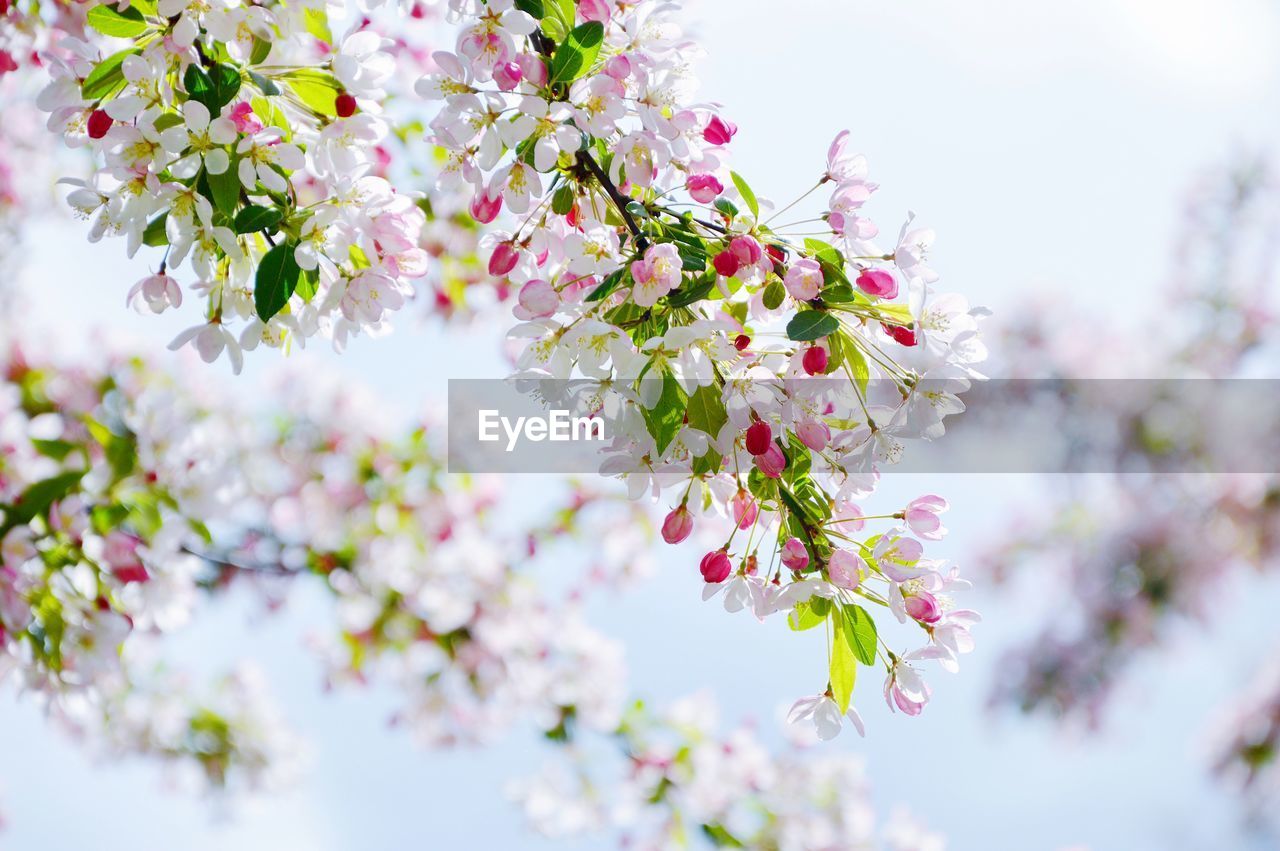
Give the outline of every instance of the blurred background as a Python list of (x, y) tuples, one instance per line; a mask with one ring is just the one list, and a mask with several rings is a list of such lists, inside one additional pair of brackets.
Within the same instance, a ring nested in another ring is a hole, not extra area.
[[(882, 186), (872, 213), (888, 228), (909, 210), (940, 234), (933, 255), (946, 287), (994, 310), (989, 333), (1036, 302), (1063, 306), (1040, 320), (1071, 335), (1111, 328), (1156, 343), (1170, 312), (1191, 197), (1205, 178), (1261, 161), (1280, 148), (1280, 5), (1264, 0), (1089, 0), (1059, 5), (946, 0), (788, 2), (785, 15), (764, 0), (697, 0), (686, 13), (709, 53), (702, 67), (703, 93), (739, 124), (736, 164), (763, 196), (809, 185), (820, 169), (828, 140), (846, 126)], [(1019, 673), (1004, 660), (1058, 610), (1070, 609), (1070, 590), (1041, 581), (1034, 559), (997, 587), (980, 565), (1035, 504), (1050, 504), (1063, 483), (1029, 476), (888, 476), (871, 504), (893, 511), (920, 493), (937, 492), (951, 500), (950, 535), (938, 550), (979, 580), (972, 604), (986, 616), (960, 675), (935, 675), (935, 699), (919, 719), (890, 715), (870, 682), (855, 695), (869, 728), (866, 740), (846, 734), (827, 746), (863, 755), (880, 810), (905, 802), (956, 849), (1173, 849), (1280, 848), (1234, 788), (1211, 774), (1213, 717), (1247, 685), (1279, 639), (1280, 581), (1264, 573), (1224, 574), (1213, 592), (1220, 618), (1178, 621), (1161, 635), (1161, 649), (1130, 664), (1093, 728), (990, 703)], [(296, 786), (277, 797), (234, 801), (212, 813), (206, 801), (170, 792), (148, 764), (100, 764), (45, 725), (37, 709), (5, 692), (0, 701), (0, 787), (10, 819), (0, 847), (203, 848), (553, 847), (529, 834), (503, 792), (509, 778), (534, 771), (544, 755), (530, 736), (511, 733), (495, 747), (451, 753), (416, 749), (405, 733), (385, 724), (395, 697), (376, 688), (327, 694), (305, 637), (329, 616), (329, 599), (299, 587), (281, 611), (265, 612), (259, 599), (232, 594), (174, 641), (173, 657), (200, 672), (250, 656), (265, 669), (286, 716), (311, 745)], [(824, 677), (820, 640), (808, 634), (782, 641), (785, 624), (728, 615), (700, 601), (694, 544), (655, 552), (655, 574), (626, 592), (595, 597), (589, 618), (626, 642), (632, 691), (658, 701), (709, 688), (732, 719), (755, 718), (767, 740), (780, 740), (780, 709)], [(126, 289), (160, 259), (145, 252), (128, 262), (118, 243), (86, 244), (83, 226), (53, 207), (23, 223), (20, 265), (7, 283), (30, 300), (29, 324), (78, 348), (104, 323), (159, 350), (186, 324), (187, 316), (138, 317), (124, 308)], [(372, 385), (392, 406), (384, 416), (400, 419), (443, 404), (446, 379), (502, 375), (502, 321), (458, 334), (406, 314), (391, 338), (355, 340), (343, 357), (317, 348), (293, 355)], [(223, 361), (201, 372), (211, 382), (263, 387), (273, 358), (257, 357), (234, 379)], [(544, 482), (524, 476), (509, 487), (533, 500)], [(557, 565), (544, 565), (545, 580), (555, 585)]]

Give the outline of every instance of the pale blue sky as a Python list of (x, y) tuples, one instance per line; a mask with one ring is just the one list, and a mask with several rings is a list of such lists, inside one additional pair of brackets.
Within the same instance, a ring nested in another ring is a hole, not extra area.
[[(1259, 0), (1083, 0), (1069, 4), (939, 0), (791, 0), (785, 3), (698, 0), (690, 12), (708, 49), (702, 94), (721, 103), (742, 129), (734, 144), (737, 166), (759, 192), (784, 201), (810, 184), (834, 132), (848, 126), (883, 188), (871, 211), (892, 232), (909, 207), (940, 234), (934, 257), (946, 284), (1001, 313), (1033, 290), (1139, 311), (1167, 271), (1183, 194), (1199, 170), (1242, 150), (1275, 150), (1280, 134), (1279, 6)], [(1206, 636), (1190, 630), (1172, 653), (1139, 670), (1116, 704), (1109, 727), (1099, 738), (1069, 737), (1043, 724), (989, 716), (983, 706), (1001, 649), (1025, 631), (1016, 597), (977, 593), (987, 620), (960, 676), (935, 676), (936, 699), (920, 719), (891, 718), (867, 683), (860, 690), (870, 737), (842, 736), (833, 747), (865, 755), (878, 804), (907, 803), (959, 849), (1052, 849), (1079, 842), (1100, 851), (1249, 847), (1232, 800), (1205, 777), (1202, 734), (1208, 713), (1249, 678), (1259, 649), (1280, 636), (1266, 618), (1280, 591), (1272, 582), (1261, 594), (1228, 596), (1238, 615)], [(312, 769), (293, 793), (245, 810), (236, 824), (213, 823), (202, 803), (167, 793), (147, 764), (94, 767), (80, 750), (47, 730), (33, 705), (0, 699), (0, 798), (11, 820), (2, 848), (241, 849), (389, 847), (522, 847), (532, 844), (501, 797), (502, 782), (540, 762), (532, 737), (516, 731), (499, 750), (456, 754), (425, 752), (383, 723), (396, 697), (382, 690), (326, 696), (301, 638), (326, 616), (324, 596), (305, 592), (281, 615), (245, 630), (256, 609), (244, 600), (225, 601), (178, 641), (180, 659), (211, 670), (250, 654), (264, 663), (290, 718), (313, 743)], [(820, 681), (822, 651), (776, 622), (763, 627), (700, 603), (692, 551), (667, 548), (655, 579), (635, 593), (599, 600), (591, 614), (627, 642), (634, 691), (659, 700), (708, 686), (731, 712), (772, 722), (776, 708)], [(141, 319), (123, 309), (124, 292), (157, 257), (125, 261), (119, 242), (88, 246), (76, 222), (40, 222), (32, 227), (32, 261), (21, 277), (38, 307), (32, 323), (74, 340), (103, 318), (161, 348), (186, 318)], [(315, 349), (304, 354), (318, 368), (359, 372), (406, 414), (443, 397), (445, 379), (499, 374), (493, 335), (446, 336), (406, 320), (391, 339), (357, 342), (343, 359)], [(946, 554), (962, 562), (996, 528), (1015, 498), (1035, 494), (1031, 480), (953, 476), (940, 480), (890, 478), (877, 499), (887, 506), (932, 489), (952, 500)], [(259, 382), (268, 359), (259, 353), (241, 383)], [(689, 653), (710, 640), (737, 653)], [(209, 369), (211, 379), (231, 381), (225, 362)], [(445, 373), (440, 364), (465, 364), (465, 373)]]

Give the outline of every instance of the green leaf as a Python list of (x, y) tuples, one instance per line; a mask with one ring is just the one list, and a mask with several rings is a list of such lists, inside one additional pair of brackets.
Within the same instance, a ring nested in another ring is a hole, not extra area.
[(709, 295), (715, 284), (716, 276), (712, 274), (688, 283), (667, 295), (667, 302), (670, 307), (684, 307), (703, 300)]
[(877, 640), (877, 630), (874, 619), (859, 605), (843, 605), (842, 610), (842, 617), (837, 619), (843, 621), (843, 633), (847, 646), (854, 657), (864, 665), (872, 666), (876, 663)]
[(272, 42), (254, 36), (252, 49), (249, 61), (250, 65), (260, 65), (267, 59), (270, 53), (272, 46)]
[(295, 243), (290, 242), (277, 245), (268, 251), (261, 261), (256, 275), (254, 293), (255, 308), (260, 319), (266, 322), (282, 310), (297, 288), (301, 271), (294, 257)]
[(572, 186), (565, 184), (558, 188), (554, 194), (552, 200), (552, 211), (558, 215), (567, 215), (571, 210), (575, 201), (575, 194)]
[(79, 483), (88, 470), (81, 470), (62, 473), (30, 485), (16, 500), (6, 520), (6, 525), (24, 523), (28, 523), (37, 516), (45, 513), (51, 505), (67, 496)]
[(251, 81), (264, 95), (273, 96), (280, 94), (280, 90), (272, 80), (254, 71), (249, 71), (248, 73)]
[(214, 90), (214, 83), (209, 74), (197, 64), (191, 63), (183, 74), (183, 85), (189, 97), (205, 105), (213, 114), (213, 108), (209, 105), (213, 102)]
[(905, 326), (912, 326), (915, 320), (907, 304), (888, 304), (880, 303), (875, 305), (875, 309), (880, 319), (890, 324)]
[(687, 411), (688, 425), (702, 431), (715, 439), (728, 419), (726, 410), (720, 393), (715, 385), (706, 385), (698, 388), (688, 399)]
[(857, 661), (848, 637), (848, 626), (843, 617), (837, 617), (832, 619), (833, 633), (830, 660), (829, 679), (833, 697), (842, 715), (848, 711), (856, 679)]
[(309, 270), (303, 269), (299, 277), (296, 292), (305, 302), (310, 303), (317, 293), (319, 276), (319, 269), (313, 269)]
[(762, 296), (762, 300), (766, 309), (771, 310), (777, 309), (782, 303), (785, 297), (786, 293), (785, 287), (781, 281), (775, 278), (766, 287)]
[(788, 615), (788, 625), (792, 631), (804, 631), (820, 625), (826, 621), (828, 612), (817, 612), (809, 602), (802, 602), (797, 604)]
[(572, 82), (586, 73), (596, 60), (603, 42), (604, 25), (596, 20), (576, 27), (571, 31), (557, 49), (552, 59), (549, 77), (549, 85)]
[(286, 131), (290, 130), (288, 121), (282, 110), (266, 97), (255, 97), (250, 102), (253, 111), (267, 127), (275, 127)]
[(585, 298), (586, 302), (598, 301), (603, 299), (619, 287), (626, 275), (626, 266), (611, 273), (605, 277), (602, 283)]
[(122, 12), (111, 6), (99, 5), (89, 10), (86, 19), (88, 24), (99, 32), (111, 37), (130, 38), (138, 36), (150, 27), (138, 9), (132, 7)]
[(154, 126), (157, 131), (162, 131), (179, 125), (184, 123), (184, 119), (181, 114), (174, 112), (165, 112), (158, 116), (154, 122)]
[(166, 225), (168, 213), (166, 211), (149, 222), (143, 233), (143, 243), (148, 246), (155, 247), (164, 246), (168, 244), (168, 239), (166, 229)]
[(223, 107), (229, 103), (238, 93), (242, 83), (240, 72), (235, 66), (219, 63), (213, 67), (210, 76), (214, 87), (212, 103), (206, 103), (213, 115), (218, 115)]
[(714, 207), (720, 212), (731, 219), (737, 216), (739, 211), (736, 205), (726, 198), (722, 197), (717, 198), (714, 202)]
[(789, 339), (800, 342), (816, 340), (836, 332), (839, 328), (839, 322), (835, 317), (824, 311), (816, 310), (803, 310), (796, 314), (788, 323), (786, 329)]
[(844, 359), (861, 393), (865, 397), (870, 377), (869, 365), (864, 354), (853, 340), (843, 340), (842, 345)]
[(218, 175), (206, 174), (207, 180), (215, 207), (229, 217), (234, 216), (240, 200), (241, 184), (238, 172), (238, 157), (232, 157), (229, 166), (225, 171)]
[(33, 438), (31, 442), (36, 451), (45, 456), (58, 461), (64, 460), (70, 452), (76, 449), (76, 444), (61, 439), (43, 439)]
[(730, 174), (732, 180), (754, 218), (758, 219), (759, 215), (759, 206), (758, 201), (754, 193), (748, 184), (740, 175), (735, 172), (731, 171)]
[(542, 0), (515, 0), (515, 5), (517, 9), (525, 12), (534, 18), (539, 20), (543, 18), (545, 13)]
[(683, 424), (686, 407), (686, 397), (678, 381), (669, 372), (664, 372), (662, 380), (662, 393), (653, 409), (644, 409), (643, 414), (650, 434), (654, 438), (659, 455), (663, 454), (677, 435)]
[(304, 13), (304, 24), (306, 31), (319, 40), (327, 44), (332, 44), (333, 38), (329, 25), (327, 13), (324, 9), (305, 8)]
[(327, 73), (309, 69), (301, 69), (290, 72), (285, 78), (288, 84), (298, 98), (308, 107), (318, 114), (332, 116), (337, 116), (336, 99), (341, 90), (341, 86), (333, 76)]
[(251, 205), (243, 208), (234, 217), (234, 228), (237, 234), (245, 234), (263, 230), (273, 231), (283, 218), (283, 213), (279, 208)]
[(98, 64), (85, 79), (80, 87), (83, 98), (91, 101), (106, 98), (123, 88), (126, 82), (121, 67), (124, 60), (129, 56), (140, 52), (135, 49), (128, 49), (109, 56)]
[(700, 826), (705, 837), (715, 846), (721, 848), (746, 848), (744, 844), (721, 825), (716, 823), (705, 823)]

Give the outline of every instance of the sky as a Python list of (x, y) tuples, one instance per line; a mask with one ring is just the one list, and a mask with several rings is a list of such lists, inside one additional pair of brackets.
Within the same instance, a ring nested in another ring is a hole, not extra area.
[[(1092, 311), (1140, 311), (1167, 275), (1184, 194), (1199, 172), (1249, 150), (1275, 153), (1280, 137), (1280, 4), (1251, 0), (1083, 0), (1067, 4), (939, 0), (791, 0), (783, 6), (762, 0), (694, 0), (687, 19), (707, 48), (701, 91), (742, 128), (734, 143), (735, 166), (759, 193), (784, 203), (816, 179), (830, 138), (847, 127), (882, 186), (871, 211), (888, 231), (910, 210), (940, 234), (933, 257), (944, 284), (995, 310), (994, 322), (1031, 294), (1051, 293)], [(880, 811), (905, 803), (958, 849), (1057, 849), (1078, 843), (1099, 851), (1267, 847), (1243, 831), (1234, 799), (1205, 773), (1205, 720), (1249, 678), (1257, 645), (1280, 636), (1267, 617), (1279, 598), (1275, 583), (1224, 592), (1235, 616), (1207, 633), (1186, 629), (1170, 650), (1134, 671), (1099, 735), (1089, 737), (989, 711), (985, 703), (1003, 651), (1028, 631), (1019, 603), (1036, 592), (1032, 576), (1018, 592), (977, 590), (986, 620), (959, 676), (935, 675), (935, 700), (918, 720), (889, 715), (872, 688), (860, 696), (869, 738), (841, 737), (832, 746), (864, 757)], [(544, 754), (526, 731), (514, 731), (495, 749), (456, 753), (426, 752), (383, 722), (396, 704), (387, 690), (322, 694), (320, 670), (303, 641), (329, 611), (323, 594), (304, 591), (279, 614), (265, 619), (251, 600), (232, 596), (176, 639), (174, 658), (212, 672), (246, 655), (260, 659), (289, 720), (310, 740), (309, 768), (291, 793), (238, 808), (233, 820), (217, 819), (201, 800), (170, 790), (148, 763), (100, 765), (46, 725), (33, 704), (0, 697), (0, 800), (11, 821), (0, 848), (240, 849), (388, 847), (546, 847), (530, 838), (501, 794), (505, 780), (538, 767)], [(728, 615), (700, 601), (695, 551), (665, 548), (655, 577), (635, 590), (598, 599), (589, 614), (627, 643), (632, 688), (656, 701), (710, 688), (731, 719), (752, 717), (770, 731), (778, 709), (823, 679), (821, 649), (781, 625)], [(104, 321), (158, 349), (185, 325), (184, 316), (141, 319), (124, 309), (124, 293), (159, 257), (126, 260), (118, 241), (87, 245), (81, 223), (52, 218), (30, 224), (31, 259), (19, 278), (35, 303), (29, 321), (76, 347), (92, 348), (89, 328)], [(308, 349), (314, 368), (344, 370), (381, 390), (394, 417), (443, 400), (446, 378), (502, 375), (495, 333), (448, 334), (406, 318), (390, 339), (356, 341), (345, 356)], [(1018, 477), (889, 477), (875, 502), (894, 507), (923, 492), (938, 491), (952, 500), (944, 555), (964, 565), (1006, 521), (1012, 506), (1037, 497), (1037, 481)], [(257, 353), (238, 386), (259, 386), (271, 360)], [(208, 369), (211, 380), (232, 382), (224, 361)]]

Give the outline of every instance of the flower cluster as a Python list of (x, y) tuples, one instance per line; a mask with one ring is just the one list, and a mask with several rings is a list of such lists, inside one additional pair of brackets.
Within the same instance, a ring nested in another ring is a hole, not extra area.
[(534, 826), (545, 835), (561, 837), (612, 831), (620, 835), (623, 847), (642, 849), (685, 848), (702, 839), (718, 847), (776, 848), (785, 851), (820, 848), (884, 848), (893, 851), (942, 851), (943, 837), (923, 828), (903, 811), (895, 810), (884, 825), (878, 825), (860, 758), (847, 756), (806, 754), (798, 749), (772, 754), (748, 725), (723, 733), (717, 732), (717, 706), (705, 693), (677, 702), (660, 714), (638, 704), (632, 708), (619, 732), (626, 762), (616, 786), (599, 787), (594, 766), (578, 765), (576, 773), (561, 762), (548, 766), (540, 776), (511, 784), (511, 791)]
[(166, 248), (159, 270), (133, 287), (128, 300), (138, 311), (159, 313), (181, 305), (185, 289), (169, 272), (186, 262), (194, 281), (187, 287), (204, 299), (206, 320), (176, 337), (174, 347), (191, 343), (207, 362), (225, 352), (238, 372), (244, 351), (265, 344), (276, 348), (323, 332), (340, 347), (351, 333), (378, 333), (411, 292), (410, 282), (424, 273), (428, 256), (419, 243), (426, 216), (413, 199), (371, 172), (377, 144), (389, 133), (379, 107), (394, 63), (379, 35), (361, 29), (335, 38), (325, 9), (288, 5), (140, 0), (130, 3), (92, 5), (86, 18), (94, 43), (67, 36), (46, 58), (52, 79), (37, 101), (69, 146), (89, 146), (98, 167), (88, 181), (65, 180), (76, 187), (67, 199), (77, 213), (91, 221), (90, 240), (122, 235), (131, 256), (144, 245)]
[[(977, 615), (951, 607), (946, 593), (965, 587), (952, 570), (924, 557), (919, 537), (941, 538), (935, 516), (946, 502), (930, 496), (886, 518), (903, 522), (859, 541), (863, 520), (857, 501), (873, 490), (880, 465), (896, 462), (908, 440), (938, 438), (985, 355), (974, 312), (961, 296), (936, 294), (927, 255), (934, 234), (908, 221), (889, 252), (874, 243), (878, 230), (863, 208), (876, 190), (845, 132), (834, 141), (814, 188), (832, 192), (819, 218), (828, 240), (793, 236), (769, 207), (726, 162), (737, 127), (713, 108), (694, 101), (690, 65), (698, 50), (680, 36), (669, 3), (470, 2), (454, 0), (450, 7), (460, 22), (455, 51), (434, 54), (439, 70), (418, 82), (418, 94), (441, 102), (430, 139), (449, 153), (437, 185), (470, 193), (472, 215), (481, 222), (511, 221), (486, 237), (489, 272), (517, 288), (518, 381), (577, 378), (575, 402), (589, 412), (610, 408), (620, 430), (600, 471), (626, 479), (632, 498), (672, 493), (678, 504), (663, 525), (671, 544), (688, 538), (698, 513), (732, 521), (727, 541), (700, 562), (710, 593), (724, 590), (727, 608), (790, 613), (798, 629), (832, 621), (836, 636), (830, 688), (842, 715), (856, 664), (886, 663), (890, 705), (916, 715), (930, 694), (911, 663), (935, 658), (950, 666), (971, 646), (968, 630)], [(905, 654), (880, 653), (874, 621), (861, 604), (870, 600), (925, 628), (928, 646)]]

